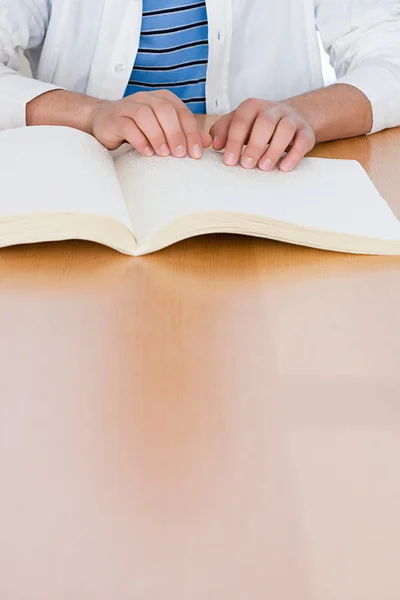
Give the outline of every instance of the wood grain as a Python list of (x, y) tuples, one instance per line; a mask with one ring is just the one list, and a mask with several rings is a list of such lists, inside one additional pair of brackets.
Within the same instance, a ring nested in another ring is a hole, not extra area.
[[(400, 264), (399, 259), (342, 255), (242, 237), (210, 236), (184, 242), (154, 255), (132, 260), (100, 246), (75, 242), (3, 249), (0, 253), (0, 600), (266, 600), (336, 600), (340, 599), (397, 600), (400, 596), (398, 561), (400, 554), (400, 387)], [(370, 137), (320, 146), (313, 155), (355, 158), (363, 164), (388, 202), (400, 217), (400, 134), (398, 130)]]

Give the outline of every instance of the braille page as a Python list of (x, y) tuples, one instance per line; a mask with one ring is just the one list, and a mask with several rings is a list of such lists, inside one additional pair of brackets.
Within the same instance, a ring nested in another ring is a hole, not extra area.
[[(304, 159), (300, 166), (292, 173), (283, 173), (277, 170), (268, 173), (257, 170), (247, 171), (239, 167), (224, 167), (222, 155), (211, 151), (206, 152), (202, 160), (166, 158), (143, 158), (131, 150), (116, 160), (116, 170), (128, 205), (139, 246), (164, 227), (175, 220), (191, 214), (207, 212), (247, 213), (243, 217), (243, 232), (251, 233), (251, 225), (248, 215), (285, 222), (295, 226), (385, 240), (400, 240), (400, 224), (385, 201), (379, 194), (362, 167), (356, 161), (333, 160), (313, 158)], [(212, 228), (212, 213), (209, 220)]]
[(117, 220), (131, 229), (131, 222), (116, 174), (112, 159), (108, 151), (91, 136), (70, 128), (58, 127), (30, 127), (0, 132), (0, 217), (36, 214), (74, 214), (99, 215)]

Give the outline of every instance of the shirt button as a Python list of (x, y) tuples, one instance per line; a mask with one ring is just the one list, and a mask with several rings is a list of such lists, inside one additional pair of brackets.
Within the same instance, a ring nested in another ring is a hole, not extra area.
[(125, 65), (121, 63), (117, 63), (114, 68), (117, 73), (120, 73), (124, 71), (125, 69)]

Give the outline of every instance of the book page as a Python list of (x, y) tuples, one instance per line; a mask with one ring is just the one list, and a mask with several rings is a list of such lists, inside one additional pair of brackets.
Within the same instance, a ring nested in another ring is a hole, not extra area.
[[(139, 246), (173, 221), (195, 213), (244, 213), (248, 216), (243, 218), (244, 232), (252, 233), (249, 215), (285, 222), (295, 226), (345, 234), (390, 240), (400, 240), (400, 225), (387, 204), (380, 195), (359, 163), (353, 161), (306, 158), (294, 172), (283, 173), (276, 169), (270, 173), (257, 170), (248, 171), (239, 167), (225, 167), (222, 154), (207, 150), (202, 160), (166, 158), (143, 158), (131, 149), (116, 160), (116, 170), (128, 205)], [(210, 230), (214, 223), (210, 214)]]
[(71, 128), (42, 126), (17, 129), (0, 132), (0, 217), (15, 217), (19, 215), (55, 214), (98, 215), (111, 218), (131, 229), (131, 221), (110, 154), (104, 147), (91, 136)]

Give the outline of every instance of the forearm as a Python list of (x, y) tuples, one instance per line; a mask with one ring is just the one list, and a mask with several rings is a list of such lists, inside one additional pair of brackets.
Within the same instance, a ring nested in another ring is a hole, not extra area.
[(93, 111), (102, 101), (82, 94), (61, 90), (55, 90), (41, 95), (37, 97), (27, 104), (26, 111), (26, 122), (28, 126), (37, 125), (51, 125), (68, 126), (91, 134), (91, 116)]
[(352, 137), (369, 133), (373, 124), (373, 114), (371, 105), (367, 97), (358, 88), (345, 84), (337, 84), (285, 100), (284, 102), (297, 110), (310, 124), (314, 130), (318, 142), (322, 142)]

